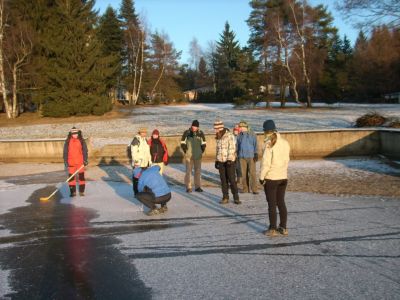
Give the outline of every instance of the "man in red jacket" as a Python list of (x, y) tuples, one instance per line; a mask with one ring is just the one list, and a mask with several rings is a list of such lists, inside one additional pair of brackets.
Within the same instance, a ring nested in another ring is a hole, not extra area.
[[(88, 153), (87, 146), (83, 138), (81, 131), (74, 127), (70, 131), (65, 142), (64, 147), (63, 155), (65, 167), (68, 169), (69, 176), (76, 172), (82, 165), (87, 166), (88, 164)], [(78, 172), (79, 192), (80, 196), (84, 196), (85, 186), (84, 167)], [(72, 197), (76, 196), (76, 176), (69, 180), (70, 196)]]

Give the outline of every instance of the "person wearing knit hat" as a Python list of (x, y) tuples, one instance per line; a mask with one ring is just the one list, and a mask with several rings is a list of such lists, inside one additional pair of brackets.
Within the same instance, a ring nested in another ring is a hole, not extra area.
[(222, 199), (220, 202), (222, 204), (227, 204), (229, 201), (229, 187), (230, 187), (234, 200), (234, 204), (241, 204), (239, 198), (237, 185), (235, 173), (236, 161), (236, 142), (233, 134), (228, 130), (230, 129), (225, 128), (223, 122), (217, 119), (214, 123), (214, 129), (216, 136), (216, 155), (215, 168), (218, 169), (220, 175), (222, 194), (223, 194)]
[(63, 153), (63, 157), (65, 166), (69, 174), (69, 178), (73, 174), (79, 169), (78, 175), (70, 179), (68, 183), (70, 191), (70, 197), (76, 196), (76, 182), (78, 179), (79, 189), (79, 195), (84, 197), (85, 187), (85, 183), (84, 168), (81, 168), (82, 165), (87, 166), (88, 164), (88, 151), (87, 146), (83, 138), (82, 133), (79, 129), (73, 127), (69, 132), (64, 144)]
[(151, 161), (152, 165), (158, 165), (160, 168), (160, 174), (162, 175), (165, 167), (168, 163), (168, 151), (165, 143), (160, 137), (160, 133), (158, 129), (154, 129), (148, 143), (150, 147)]
[(204, 133), (199, 128), (200, 125), (198, 120), (193, 120), (191, 127), (187, 130), (185, 130), (181, 138), (181, 148), (184, 154), (184, 158), (186, 170), (184, 179), (186, 188), (186, 192), (192, 192), (192, 182), (191, 178), (192, 174), (192, 170), (194, 167), (194, 183), (196, 192), (203, 192), (201, 185), (201, 170), (202, 156), (206, 148), (206, 141)]
[[(268, 205), (269, 225), (268, 229), (264, 231), (264, 234), (271, 237), (280, 236), (278, 235), (286, 236), (288, 235), (287, 224), (287, 209), (285, 203), (285, 191), (288, 183), (287, 176), (287, 171), (290, 158), (290, 144), (277, 132), (275, 124), (272, 120), (268, 120), (263, 123), (264, 135), (264, 140), (263, 153), (260, 170), (260, 183), (263, 185)], [(278, 206), (280, 222), (279, 227), (277, 227), (277, 214), (276, 209)]]
[(242, 132), (238, 135), (237, 142), (237, 152), (240, 163), (242, 174), (242, 192), (247, 194), (251, 190), (254, 194), (258, 194), (258, 183), (256, 175), (256, 163), (258, 159), (257, 144), (257, 138), (254, 133), (249, 131), (249, 126), (246, 121), (242, 120), (239, 124)]
[[(235, 166), (236, 176), (237, 184), (240, 184), (241, 182), (242, 173), (241, 171), (240, 160), (238, 159), (237, 158)], [(236, 146), (237, 144), (237, 140), (238, 136), (240, 133), (240, 129), (239, 124), (236, 124), (234, 128), (233, 129), (233, 134), (235, 138)]]
[[(146, 134), (147, 136), (147, 128), (143, 127), (140, 127), (137, 136), (136, 134), (130, 144), (128, 144), (128, 156), (131, 162), (132, 168), (134, 169), (138, 167), (145, 168), (151, 164), (151, 160), (150, 147), (147, 141)], [(133, 183), (133, 190), (136, 195), (137, 191)], [(134, 178), (132, 175), (132, 182), (134, 182)]]

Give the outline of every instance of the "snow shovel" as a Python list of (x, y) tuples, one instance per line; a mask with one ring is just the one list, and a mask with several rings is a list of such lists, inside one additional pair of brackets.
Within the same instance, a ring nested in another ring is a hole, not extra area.
[[(48, 201), (59, 189), (58, 187), (52, 194), (47, 197), (40, 197), (40, 201)], [(81, 167), (72, 174), (65, 182), (67, 182), (77, 174), (84, 166), (85, 165), (81, 165)]]

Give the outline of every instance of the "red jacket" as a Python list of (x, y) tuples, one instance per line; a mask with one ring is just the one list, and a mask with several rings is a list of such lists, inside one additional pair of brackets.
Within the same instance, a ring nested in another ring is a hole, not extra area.
[[(168, 163), (168, 151), (165, 142), (161, 139), (160, 138), (158, 139), (160, 143), (155, 143), (153, 142), (153, 138), (148, 139), (148, 143), (150, 147), (151, 158), (153, 163), (157, 163), (161, 162)], [(158, 145), (160, 144), (162, 147), (162, 149), (159, 149)], [(162, 158), (160, 157), (162, 154)]]
[(69, 140), (68, 149), (68, 165), (71, 166), (81, 166), (84, 162), (82, 147), (82, 145), (80, 139), (76, 138), (72, 138)]

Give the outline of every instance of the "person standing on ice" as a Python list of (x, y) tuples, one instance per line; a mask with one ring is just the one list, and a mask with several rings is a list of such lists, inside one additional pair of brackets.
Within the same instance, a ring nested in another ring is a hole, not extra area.
[[(240, 184), (242, 175), (240, 163), (239, 159), (237, 159), (235, 165), (236, 176), (236, 180), (237, 184)], [(233, 134), (235, 138), (236, 146), (237, 148), (237, 140), (238, 136), (240, 133), (240, 129), (239, 124), (236, 124), (234, 128), (233, 129)]]
[(165, 142), (160, 138), (160, 134), (158, 129), (154, 129), (151, 137), (148, 141), (148, 143), (150, 147), (151, 159), (152, 165), (158, 165), (160, 168), (160, 174), (162, 175), (165, 167), (168, 163), (168, 151)]
[(202, 154), (204, 153), (206, 146), (206, 141), (204, 133), (199, 128), (199, 120), (194, 120), (190, 128), (184, 132), (181, 138), (181, 148), (185, 155), (185, 161), (186, 171), (184, 180), (186, 188), (186, 192), (191, 193), (192, 191), (192, 183), (191, 178), (193, 166), (194, 168), (194, 183), (196, 192), (203, 192), (201, 185), (201, 172)]
[(219, 202), (222, 204), (227, 204), (229, 201), (229, 185), (233, 196), (235, 204), (241, 204), (239, 198), (237, 185), (236, 180), (235, 172), (236, 164), (236, 144), (235, 139), (232, 133), (226, 127), (225, 129), (222, 121), (218, 120), (214, 122), (214, 129), (216, 136), (216, 155), (215, 168), (219, 170), (221, 185), (223, 196), (222, 200)]
[[(141, 127), (138, 132), (138, 133), (133, 139), (129, 146), (131, 158), (132, 158), (132, 168), (134, 169), (139, 167), (144, 168), (149, 166), (151, 162), (150, 146), (149, 145), (146, 138), (147, 134), (147, 128)], [(133, 186), (133, 190), (136, 195), (137, 192), (137, 183), (134, 176), (132, 176)]]
[[(135, 168), (133, 172), (134, 177), (138, 179), (138, 192), (135, 197), (146, 206), (151, 209), (147, 213), (147, 215), (151, 216), (167, 212), (167, 203), (171, 198), (171, 191), (167, 183), (163, 177), (159, 172), (160, 168), (157, 164), (146, 169), (144, 168)], [(162, 206), (158, 209), (156, 204), (160, 204)]]
[[(83, 138), (81, 131), (74, 127), (70, 131), (64, 144), (63, 153), (63, 157), (65, 166), (70, 176), (78, 170), (82, 165), (87, 166), (88, 164), (88, 151), (87, 146)], [(78, 172), (79, 194), (80, 196), (84, 196), (85, 188), (85, 184), (84, 167)], [(69, 180), (70, 197), (76, 196), (76, 176)]]
[[(264, 231), (264, 235), (272, 237), (280, 235), (286, 236), (288, 235), (287, 224), (287, 209), (285, 203), (285, 191), (288, 183), (287, 176), (287, 171), (290, 158), (290, 144), (284, 139), (283, 139), (277, 131), (275, 124), (272, 120), (268, 120), (263, 123), (264, 137), (263, 154), (261, 164), (260, 176), (259, 181), (263, 185), (268, 205), (269, 222), (270, 224), (268, 229)], [(277, 228), (277, 216), (276, 207), (278, 207), (280, 219), (280, 224)]]
[(237, 139), (237, 148), (238, 160), (240, 161), (240, 165), (242, 173), (242, 192), (247, 194), (251, 190), (254, 194), (258, 194), (258, 184), (256, 174), (256, 163), (258, 159), (257, 146), (257, 138), (255, 134), (251, 131), (250, 131), (248, 123), (242, 119), (239, 124), (241, 131)]

